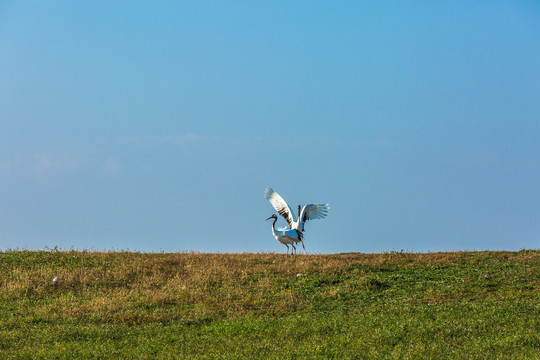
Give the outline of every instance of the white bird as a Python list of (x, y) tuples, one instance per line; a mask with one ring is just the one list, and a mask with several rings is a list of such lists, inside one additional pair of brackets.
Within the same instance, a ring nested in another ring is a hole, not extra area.
[(304, 226), (306, 221), (309, 220), (320, 219), (325, 218), (330, 208), (329, 204), (310, 204), (306, 205), (302, 208), (298, 205), (298, 218), (296, 221), (290, 208), (282, 197), (276, 192), (272, 188), (268, 187), (265, 191), (265, 196), (276, 210), (287, 222), (290, 228), (302, 231), (305, 231)]
[[(285, 219), (288, 224), (290, 229), (297, 230), (301, 232), (305, 231), (305, 222), (309, 220), (320, 219), (325, 218), (330, 208), (329, 204), (310, 204), (306, 205), (302, 208), (298, 204), (298, 218), (296, 221), (290, 208), (282, 197), (276, 192), (272, 188), (268, 187), (265, 191), (265, 198), (268, 199), (277, 212)], [(303, 239), (300, 239), (300, 241), (305, 250)]]
[(277, 241), (283, 244), (287, 247), (287, 255), (289, 250), (289, 245), (293, 246), (292, 247), (292, 253), (296, 253), (295, 243), (302, 242), (303, 236), (302, 232), (295, 229), (281, 228), (277, 230), (275, 228), (275, 224), (277, 221), (277, 215), (273, 214), (268, 218), (266, 220), (274, 219), (272, 226), (272, 232)]

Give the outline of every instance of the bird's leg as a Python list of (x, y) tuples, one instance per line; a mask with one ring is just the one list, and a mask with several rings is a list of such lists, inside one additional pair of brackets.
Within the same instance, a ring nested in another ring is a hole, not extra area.
[(305, 252), (307, 255), (307, 250), (306, 250), (302, 239), (301, 241), (302, 245)]
[(287, 255), (289, 251), (289, 247), (286, 243), (285, 245), (287, 248)]
[(291, 245), (293, 249), (292, 254), (296, 255), (296, 248), (294, 244), (291, 244)]

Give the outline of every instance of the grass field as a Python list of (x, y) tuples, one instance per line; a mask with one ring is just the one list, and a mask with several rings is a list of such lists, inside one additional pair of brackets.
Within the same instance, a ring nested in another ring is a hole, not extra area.
[(22, 251), (0, 251), (0, 359), (79, 358), (166, 358), (238, 358), (437, 359), (540, 359), (540, 251), (524, 250), (516, 252), (396, 253), (374, 254), (300, 255), (295, 258), (281, 254), (204, 254), (200, 253), (156, 254), (125, 252)]

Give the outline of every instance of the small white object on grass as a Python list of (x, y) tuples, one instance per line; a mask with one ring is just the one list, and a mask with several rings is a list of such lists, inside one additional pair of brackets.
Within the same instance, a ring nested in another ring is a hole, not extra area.
[(53, 278), (52, 283), (54, 285), (57, 283), (58, 279), (57, 275), (56, 277)]
[(302, 275), (303, 274), (299, 273), (295, 276), (299, 277), (302, 276)]

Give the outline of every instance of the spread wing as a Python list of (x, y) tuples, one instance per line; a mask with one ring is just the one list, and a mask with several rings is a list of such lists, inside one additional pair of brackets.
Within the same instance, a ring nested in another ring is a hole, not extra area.
[(309, 204), (305, 205), (301, 211), (299, 225), (299, 229), (304, 232), (304, 226), (306, 221), (310, 220), (319, 219), (325, 218), (330, 208), (329, 204)]
[(269, 186), (265, 191), (265, 197), (272, 205), (275, 209), (286, 221), (291, 229), (293, 228), (294, 218), (292, 212), (290, 208), (281, 196), (271, 188)]

